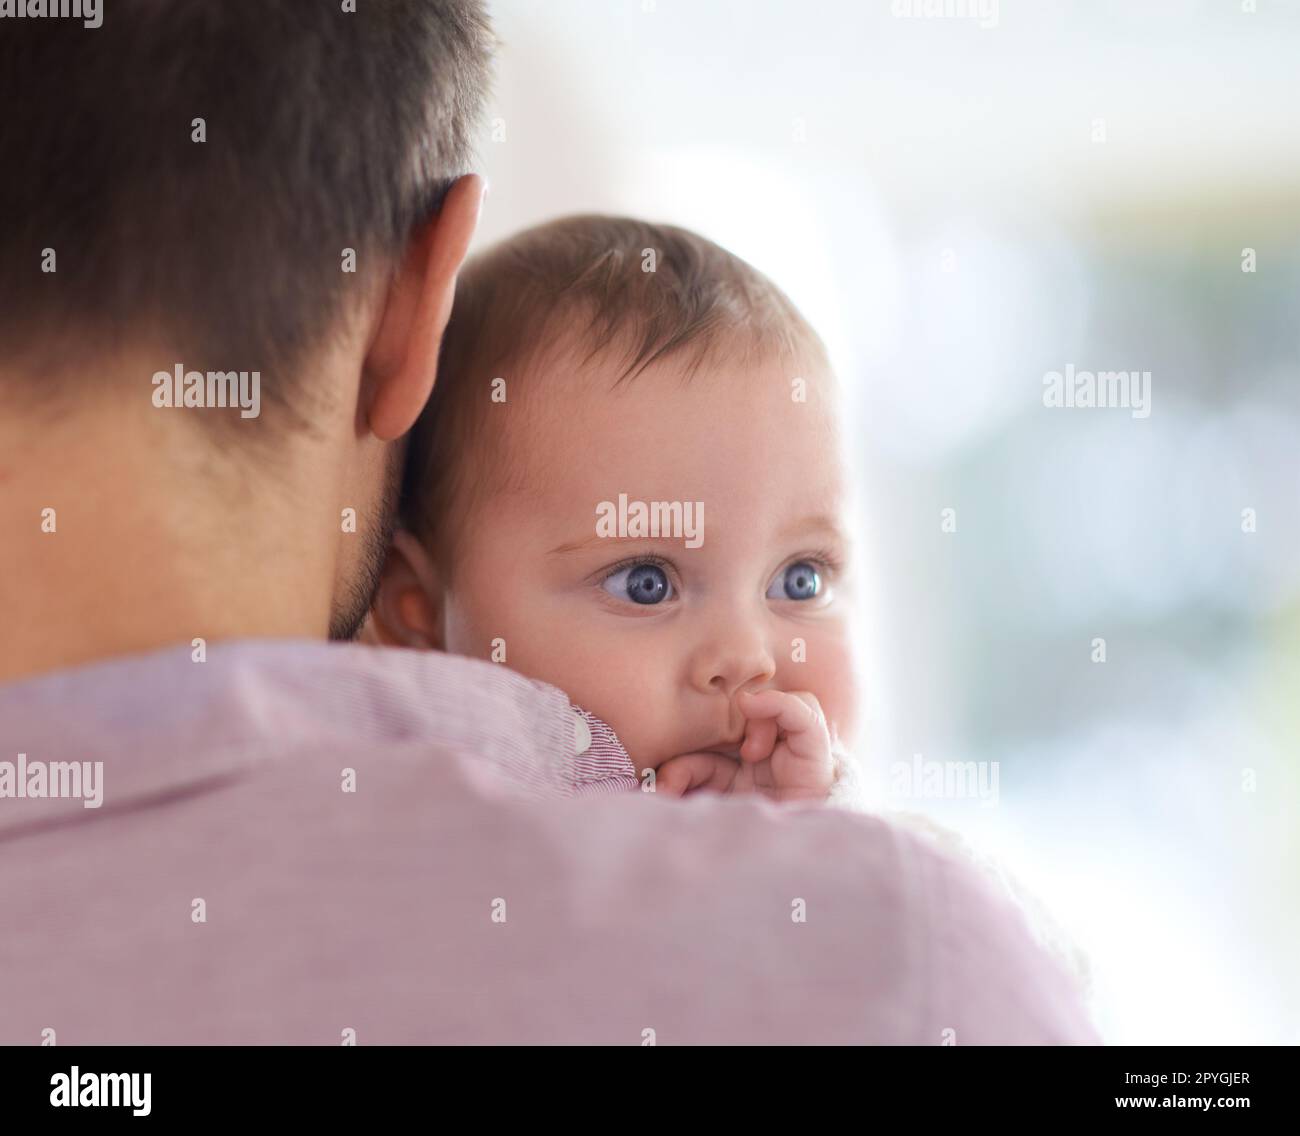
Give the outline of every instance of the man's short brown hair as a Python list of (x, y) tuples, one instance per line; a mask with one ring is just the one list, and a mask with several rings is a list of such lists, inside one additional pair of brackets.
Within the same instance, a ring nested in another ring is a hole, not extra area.
[[(69, 369), (124, 344), (160, 346), (194, 369), (261, 369), (264, 402), (302, 409), (312, 394), (298, 372), (365, 287), (391, 272), (414, 227), (432, 214), (454, 178), (467, 170), (490, 75), (491, 39), (482, 0), (386, 0), (345, 11), (337, 0), (111, 0), (96, 29), (70, 19), (6, 20), (0, 32), (0, 226), (0, 369), (35, 374)], [(357, 273), (343, 272), (343, 249), (355, 249)], [(45, 248), (54, 250), (56, 271), (41, 272)], [(89, 383), (95, 368), (80, 366)]]
[[(687, 378), (724, 353), (730, 358), (772, 353), (827, 368), (822, 342), (786, 296), (762, 273), (718, 244), (683, 228), (615, 216), (578, 215), (547, 222), (507, 239), (471, 259), (459, 275), (453, 313), (444, 337), (434, 392), (411, 437), (401, 504), (402, 519), (448, 571), (462, 519), (479, 499), (509, 483), (519, 464), (511, 460), (509, 421), (529, 414), (528, 399), (539, 394), (538, 373), (576, 349), (579, 360), (607, 362), (611, 386), (630, 381), (656, 361), (672, 356)], [(506, 403), (494, 402), (494, 383), (505, 379)]]

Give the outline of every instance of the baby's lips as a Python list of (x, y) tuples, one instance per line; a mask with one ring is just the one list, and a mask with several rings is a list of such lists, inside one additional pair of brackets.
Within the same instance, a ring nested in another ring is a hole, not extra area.
[(740, 761), (740, 743), (720, 743), (700, 746), (675, 755), (679, 757), (696, 756), (722, 756), (738, 762)]

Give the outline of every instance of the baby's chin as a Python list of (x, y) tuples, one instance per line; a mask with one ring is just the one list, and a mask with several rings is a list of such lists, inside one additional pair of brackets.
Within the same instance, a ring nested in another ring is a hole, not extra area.
[(634, 748), (628, 748), (628, 754), (636, 770), (637, 777), (644, 782), (649, 771), (657, 771), (678, 754), (655, 750), (655, 756), (648, 756), (644, 750), (638, 750)]
[(720, 754), (740, 763), (739, 747), (709, 746), (700, 748), (675, 750), (663, 752), (658, 756), (647, 759), (630, 750), (629, 755), (637, 771), (637, 777), (644, 782), (647, 771), (653, 770), (657, 773), (663, 766), (673, 759), (694, 754)]
[(663, 756), (647, 760), (634, 753), (628, 753), (636, 769), (637, 777), (644, 782), (646, 775), (648, 771), (656, 771), (660, 768), (669, 760), (671, 756)]
[(635, 767), (638, 777), (642, 777), (650, 770), (657, 770), (680, 752), (672, 747), (680, 743), (680, 739), (666, 739), (661, 736), (656, 736), (653, 730), (641, 733), (634, 729), (620, 730), (616, 722), (607, 720), (625, 751)]

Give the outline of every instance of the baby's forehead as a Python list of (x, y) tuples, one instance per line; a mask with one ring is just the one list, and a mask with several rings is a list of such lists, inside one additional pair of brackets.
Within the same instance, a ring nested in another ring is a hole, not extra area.
[(517, 395), (507, 394), (502, 404), (510, 408), (501, 418), (516, 442), (544, 448), (559, 436), (590, 451), (610, 439), (660, 438), (666, 441), (695, 436), (711, 451), (734, 437), (761, 437), (765, 431), (782, 431), (768, 441), (791, 443), (803, 435), (823, 433), (839, 418), (835, 383), (824, 367), (810, 361), (786, 358), (777, 353), (723, 347), (702, 355), (683, 352), (658, 358), (643, 367), (627, 370), (624, 357), (615, 352), (590, 352), (578, 343), (551, 347), (515, 364)]
[(501, 365), (503, 375), (513, 374), (524, 405), (544, 418), (547, 408), (562, 408), (564, 412), (599, 415), (614, 407), (646, 409), (658, 405), (661, 413), (710, 414), (718, 427), (743, 424), (748, 409), (788, 414), (789, 422), (837, 411), (838, 391), (829, 367), (817, 356), (792, 354), (738, 333), (721, 333), (715, 338), (693, 342), (642, 360), (634, 355), (634, 343), (593, 344), (576, 334), (536, 345), (512, 362)]
[(530, 369), (519, 369), (519, 398), (507, 395), (508, 412), (500, 416), (499, 453), (513, 468), (505, 486), (538, 498), (624, 493), (714, 499), (718, 507), (752, 505), (754, 496), (767, 495), (774, 509), (780, 498), (797, 496), (800, 488), (828, 500), (840, 495), (842, 469), (833, 381), (824, 372), (772, 354), (720, 353), (698, 360), (666, 357), (630, 376), (620, 374), (615, 358), (585, 358), (578, 349), (550, 353)]

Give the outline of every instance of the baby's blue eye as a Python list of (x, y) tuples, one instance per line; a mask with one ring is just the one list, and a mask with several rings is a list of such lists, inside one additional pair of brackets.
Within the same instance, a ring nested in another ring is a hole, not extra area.
[[(784, 598), (792, 600), (809, 600), (817, 597), (821, 590), (821, 579), (815, 566), (809, 562), (801, 561), (789, 565), (773, 583), (767, 594), (767, 598)], [(776, 594), (778, 588), (782, 589), (780, 593)]]
[(656, 564), (642, 563), (622, 569), (612, 574), (602, 582), (606, 590), (621, 599), (626, 599), (638, 604), (647, 605), (658, 604), (672, 595), (672, 589), (666, 573)]

